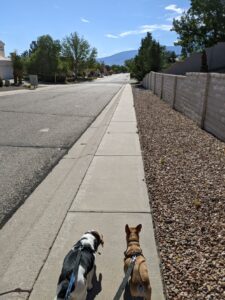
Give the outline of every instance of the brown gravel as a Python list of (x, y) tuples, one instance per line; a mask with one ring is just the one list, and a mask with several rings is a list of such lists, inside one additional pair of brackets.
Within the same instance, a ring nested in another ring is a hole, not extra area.
[(173, 110), (165, 103), (148, 91), (134, 86), (133, 91), (140, 139), (144, 162), (146, 181), (150, 197), (150, 202), (153, 212), (155, 232), (162, 264), (162, 271), (167, 299), (195, 299), (218, 300), (225, 299), (225, 144), (201, 129), (192, 121), (181, 114)]

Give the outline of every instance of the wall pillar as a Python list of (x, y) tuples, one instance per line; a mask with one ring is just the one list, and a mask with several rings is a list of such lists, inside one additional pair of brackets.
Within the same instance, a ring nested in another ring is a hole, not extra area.
[(202, 111), (201, 118), (200, 126), (203, 130), (204, 128), (205, 118), (206, 116), (207, 106), (209, 90), (210, 82), (210, 77), (211, 79), (210, 73), (207, 73), (206, 83), (205, 87), (205, 91), (203, 99)]
[(175, 106), (176, 99), (177, 89), (177, 76), (175, 76), (174, 85), (173, 94), (173, 98), (172, 107), (174, 110)]

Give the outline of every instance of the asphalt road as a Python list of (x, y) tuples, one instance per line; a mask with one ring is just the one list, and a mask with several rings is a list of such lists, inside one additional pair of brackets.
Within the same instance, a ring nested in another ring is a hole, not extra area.
[(19, 91), (8, 94), (4, 93), (0, 93), (0, 227), (2, 227), (18, 208), (45, 177), (75, 142), (119, 90), (123, 84), (129, 81), (129, 75), (125, 74), (115, 75), (99, 79), (91, 83), (85, 83), (73, 85), (65, 85), (41, 87), (34, 91)]

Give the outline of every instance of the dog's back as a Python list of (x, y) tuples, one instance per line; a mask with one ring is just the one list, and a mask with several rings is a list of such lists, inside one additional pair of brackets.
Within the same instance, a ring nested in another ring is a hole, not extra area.
[(92, 279), (94, 272), (95, 254), (100, 244), (103, 246), (104, 243), (103, 238), (104, 237), (94, 230), (90, 230), (85, 233), (64, 258), (62, 270), (58, 280), (56, 296), (56, 299), (65, 299), (68, 290), (69, 295), (69, 299), (80, 300), (86, 299), (87, 291), (93, 287), (92, 283)]
[[(75, 267), (77, 255), (79, 250), (78, 250), (81, 245), (79, 241), (74, 247), (74, 249), (70, 250), (68, 254), (66, 256), (64, 260), (62, 270), (58, 281), (57, 290), (57, 299), (65, 299), (66, 293), (69, 286), (70, 279)], [(84, 282), (83, 282), (85, 277), (85, 279), (87, 278), (87, 274), (93, 269), (94, 265), (94, 261), (95, 259), (93, 251), (91, 248), (86, 247), (82, 249), (78, 272), (76, 280), (76, 290), (79, 290), (79, 286), (80, 288), (81, 284), (83, 289)], [(71, 290), (72, 294), (75, 288), (75, 285), (73, 283)]]

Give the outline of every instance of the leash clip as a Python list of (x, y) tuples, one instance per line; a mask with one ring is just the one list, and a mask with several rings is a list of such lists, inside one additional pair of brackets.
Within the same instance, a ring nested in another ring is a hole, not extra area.
[(136, 260), (137, 256), (135, 254), (134, 256), (132, 256), (131, 261), (133, 264)]

